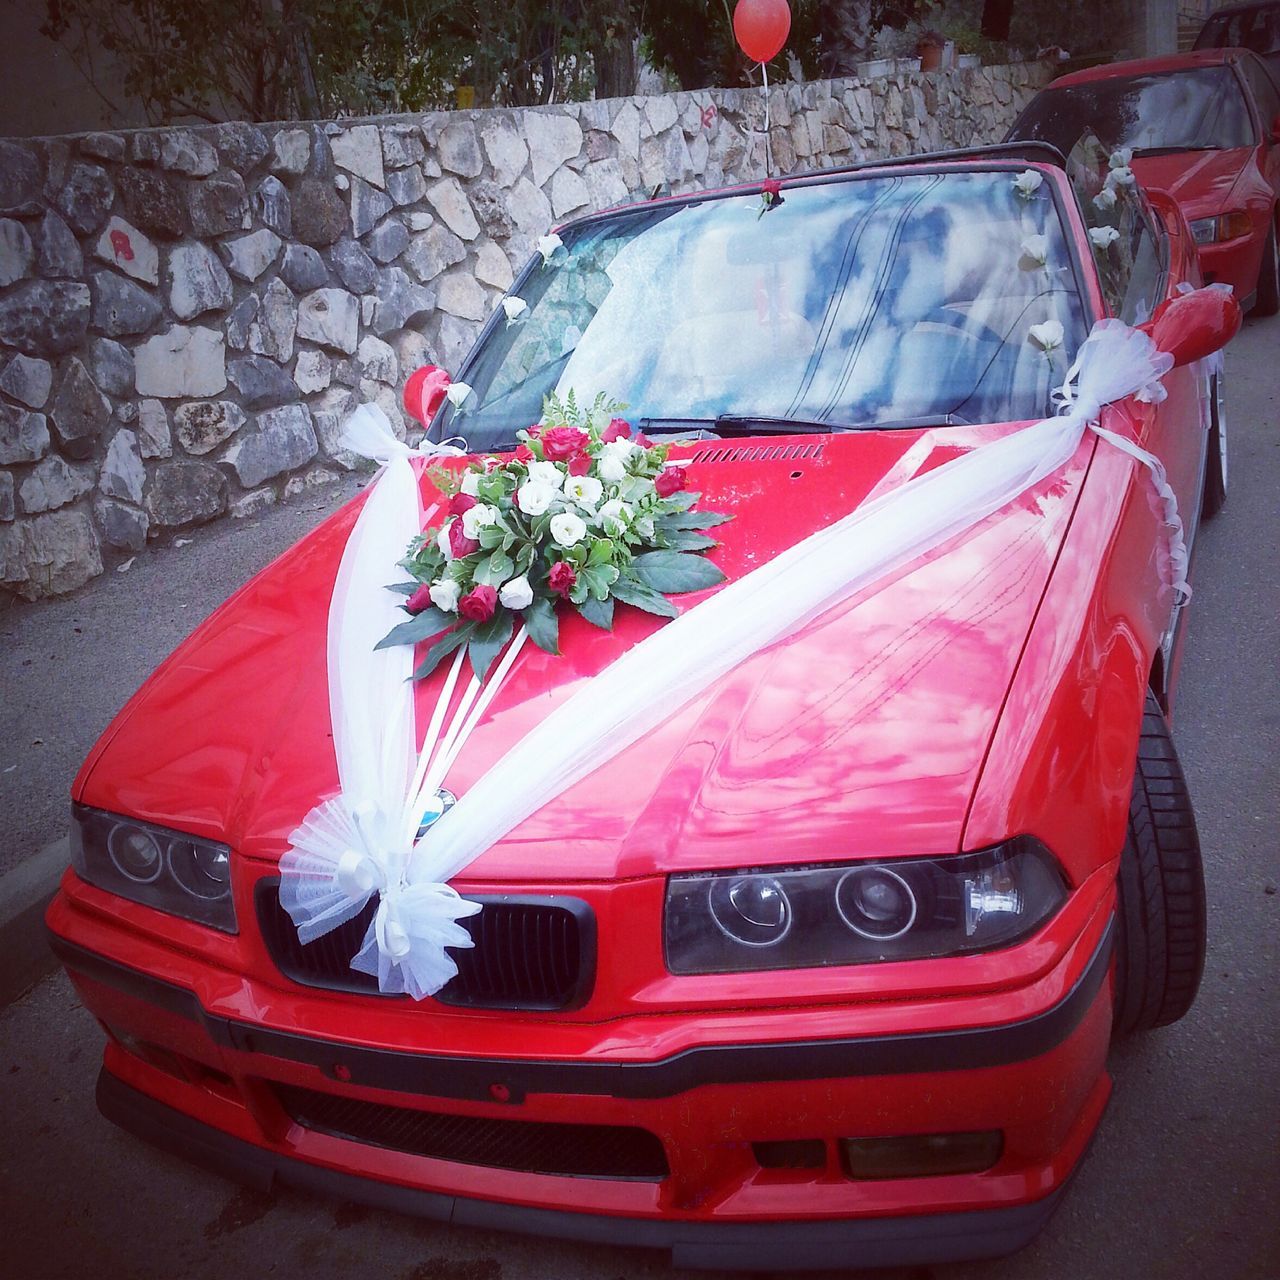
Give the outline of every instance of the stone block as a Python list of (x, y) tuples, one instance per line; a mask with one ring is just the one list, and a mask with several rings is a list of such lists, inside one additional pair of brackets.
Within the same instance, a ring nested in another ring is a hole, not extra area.
[(290, 290), (280, 278), (273, 278), (263, 292), (257, 318), (250, 327), (248, 346), (250, 351), (283, 364), (292, 360), (297, 322), (297, 306)]
[(80, 510), (59, 510), (36, 516), (32, 519), (8, 525), (0, 530), (0, 580), (28, 601), (68, 593), (101, 573), (103, 568), (97, 536), (87, 512)]
[(361, 341), (357, 350), (356, 357), (362, 377), (378, 382), (392, 385), (396, 383), (399, 370), (397, 357), (392, 347), (380, 339), (372, 335), (366, 335)]
[(74, 230), (83, 236), (94, 232), (105, 220), (115, 198), (115, 188), (107, 171), (98, 165), (75, 163), (57, 197), (57, 207)]
[(309, 411), (304, 405), (294, 404), (259, 412), (254, 429), (239, 436), (219, 460), (234, 470), (239, 481), (245, 488), (252, 488), (275, 476), (302, 466), (316, 456), (318, 446)]
[(189, 223), (186, 199), (178, 182), (169, 175), (131, 168), (118, 170), (119, 188), (126, 216), (132, 224), (162, 240), (169, 241), (181, 238), (188, 233)]
[(281, 276), (290, 288), (297, 292), (304, 292), (324, 286), (328, 279), (328, 270), (319, 252), (310, 246), (291, 243), (286, 246), (280, 269)]
[(493, 170), (495, 180), (503, 187), (509, 187), (521, 173), (528, 161), (528, 147), (519, 130), (509, 117), (496, 115), (493, 119), (483, 126), (481, 133), (483, 147)]
[(355, 176), (350, 182), (350, 216), (352, 232), (357, 238), (363, 237), (377, 225), (394, 207), (390, 195)]
[(415, 164), (403, 169), (391, 171), (386, 176), (386, 191), (397, 206), (411, 205), (423, 199), (426, 193), (426, 183), (420, 167)]
[(513, 226), (508, 206), (509, 195), (494, 182), (486, 180), (474, 184), (470, 194), (472, 207), (488, 237), (504, 238), (510, 235)]
[(218, 247), (227, 267), (233, 275), (250, 282), (256, 280), (275, 262), (281, 247), (281, 239), (268, 229), (261, 229), (231, 240), (221, 242)]
[(231, 361), (227, 370), (230, 381), (240, 395), (245, 407), (252, 410), (287, 403), (296, 399), (296, 389), (291, 378), (279, 365), (261, 355), (249, 355)]
[(440, 280), (437, 291), (436, 306), (443, 312), (466, 320), (480, 321), (485, 318), (489, 310), (484, 290), (469, 272), (462, 270), (446, 273)]
[(161, 400), (145, 399), (138, 404), (137, 429), (138, 446), (141, 456), (148, 459), (166, 458), (172, 455), (172, 441), (167, 411)]
[(0, 145), (0, 214), (30, 215), (39, 213), (43, 206), (41, 191), (44, 182), (43, 167), (38, 157), (31, 149), (17, 142), (3, 141)]
[(253, 323), (256, 319), (259, 307), (259, 298), (254, 294), (248, 294), (237, 303), (228, 314), (225, 325), (226, 345), (234, 351), (242, 351), (247, 348), (249, 336)]
[(388, 217), (364, 238), (363, 245), (370, 257), (379, 263), (386, 264), (397, 258), (409, 243), (409, 234), (404, 224), (394, 217)]
[(383, 158), (381, 141), (377, 127), (373, 125), (361, 125), (346, 128), (329, 141), (334, 164), (379, 189), (385, 186)]
[(19, 490), (19, 503), (24, 514), (37, 514), (58, 509), (67, 505), (89, 492), (94, 486), (92, 466), (73, 467), (57, 455), (44, 458), (22, 479)]
[(307, 349), (299, 353), (294, 368), (294, 382), (302, 394), (309, 395), (325, 390), (332, 380), (332, 363), (328, 355), (319, 350)]
[(111, 418), (111, 404), (102, 394), (78, 357), (73, 357), (67, 362), (66, 369), (50, 410), (50, 418), (61, 447), (73, 456), (80, 457), (88, 455)]
[(0, 373), (0, 391), (32, 409), (42, 409), (47, 404), (52, 384), (52, 367), (47, 361), (18, 354), (12, 357)]
[(14, 520), (16, 513), (14, 478), (12, 473), (5, 471), (0, 471), (0, 522), (9, 522)]
[(16, 348), (26, 354), (44, 357), (56, 356), (78, 348), (83, 341), (90, 318), (90, 290), (82, 283), (40, 280), (21, 283), (0, 299), (0, 344)]
[(381, 268), (376, 286), (377, 303), (371, 325), (373, 332), (379, 336), (385, 336), (406, 327), (419, 317), (431, 311), (435, 301), (434, 292), (415, 283), (401, 267)]
[(510, 215), (516, 226), (529, 237), (539, 237), (549, 230), (552, 220), (551, 204), (542, 191), (527, 178), (518, 179), (509, 196), (508, 207)]
[(50, 439), (46, 416), (41, 413), (31, 412), (0, 400), (0, 465), (37, 461), (49, 451)]
[(247, 175), (267, 156), (270, 146), (261, 130), (252, 125), (242, 122), (231, 122), (214, 126), (209, 133), (223, 165)]
[(417, 164), (423, 159), (424, 153), (422, 141), (416, 129), (411, 125), (389, 125), (381, 128), (384, 165), (393, 170)]
[(288, 190), (275, 175), (267, 175), (255, 190), (252, 202), (253, 211), (259, 221), (285, 239), (291, 235), (291, 208)]
[(247, 420), (243, 410), (232, 401), (199, 401), (184, 403), (175, 411), (175, 432), (182, 447), (190, 454), (199, 455), (207, 454), (235, 434)]
[(146, 510), (154, 524), (167, 528), (175, 528), (209, 521), (225, 511), (227, 479), (215, 464), (202, 462), (166, 462), (158, 465), (152, 473), (146, 495)]
[(127, 503), (109, 497), (98, 497), (94, 503), (94, 512), (103, 542), (116, 549), (138, 551), (145, 546), (149, 522), (146, 513)]
[(215, 253), (205, 244), (197, 242), (175, 247), (170, 254), (167, 269), (169, 308), (180, 320), (190, 320), (207, 312), (225, 310), (231, 303), (233, 294), (231, 280)]
[(83, 256), (75, 235), (61, 218), (51, 210), (47, 210), (36, 228), (33, 242), (39, 274), (46, 277), (79, 279), (83, 272)]
[(311, 143), (311, 136), (306, 130), (294, 128), (278, 130), (272, 141), (271, 168), (273, 172), (296, 176), (301, 175), (306, 171), (310, 157)]
[(189, 130), (170, 130), (161, 135), (159, 162), (161, 168), (194, 177), (203, 177), (214, 173), (218, 167), (218, 152), (210, 141)]
[(436, 153), (443, 170), (468, 178), (476, 177), (482, 172), (483, 164), (475, 127), (471, 121), (463, 119), (450, 122), (441, 132), (438, 140)]
[(319, 248), (331, 245), (343, 235), (348, 225), (347, 207), (330, 182), (316, 178), (303, 178), (293, 189), (291, 200), (291, 217), (294, 237), (304, 243)]
[(479, 235), (480, 228), (466, 194), (456, 178), (449, 177), (438, 181), (428, 188), (427, 199), (446, 226), (464, 241), (471, 241)]
[(360, 294), (367, 293), (373, 288), (376, 278), (376, 269), (370, 257), (358, 243), (350, 239), (341, 239), (329, 251), (329, 260), (344, 286), (353, 293)]
[(483, 283), (504, 291), (510, 288), (513, 281), (513, 272), (506, 256), (498, 246), (491, 241), (485, 241), (478, 248), (474, 273), (477, 279)]
[(197, 326), (173, 325), (163, 333), (145, 340), (134, 351), (136, 389), (139, 395), (164, 399), (206, 397), (220, 394), (227, 385), (224, 336), (215, 329)]
[(353, 354), (357, 347), (359, 323), (359, 306), (354, 296), (340, 289), (328, 288), (314, 291), (303, 298), (299, 304), (297, 332), (299, 336), (347, 354)]
[(542, 186), (564, 162), (578, 155), (583, 146), (583, 136), (581, 127), (576, 119), (557, 110), (542, 111), (530, 110), (525, 113), (522, 121), (529, 151), (534, 185)]
[(16, 220), (0, 219), (0, 287), (5, 287), (31, 274), (35, 256), (31, 240), (25, 227)]
[(113, 436), (102, 465), (98, 483), (100, 491), (106, 496), (128, 501), (136, 505), (142, 503), (145, 478), (145, 473), (135, 432), (129, 429), (121, 429)]

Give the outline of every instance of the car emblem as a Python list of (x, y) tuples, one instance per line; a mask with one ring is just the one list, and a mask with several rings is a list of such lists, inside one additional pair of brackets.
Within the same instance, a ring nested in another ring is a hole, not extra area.
[(454, 794), (446, 789), (440, 788), (427, 802), (422, 815), (416, 838), (421, 839), (433, 824), (457, 802)]

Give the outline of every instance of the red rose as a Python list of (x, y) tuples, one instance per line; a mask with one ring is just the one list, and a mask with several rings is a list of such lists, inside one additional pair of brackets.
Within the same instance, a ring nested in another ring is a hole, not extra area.
[(531, 438), (538, 438), (543, 430), (541, 424), (536, 423), (527, 428), (526, 434)]
[(686, 484), (686, 471), (684, 467), (678, 466), (668, 466), (654, 479), (655, 489), (659, 497), (666, 498), (684, 489)]
[(479, 550), (480, 545), (477, 540), (467, 537), (464, 531), (462, 519), (454, 519), (449, 526), (449, 544), (452, 558), (460, 558)]
[(770, 202), (780, 196), (781, 192), (781, 182), (777, 179), (767, 179), (762, 184), (762, 195)]
[(477, 505), (477, 500), (474, 496), (461, 492), (452, 495), (449, 506), (450, 515), (460, 516), (473, 507)]
[(626, 420), (619, 418), (613, 418), (601, 435), (601, 443), (610, 443), (616, 440), (630, 438), (631, 434), (631, 426)]
[(545, 459), (549, 461), (563, 462), (571, 459), (583, 451), (590, 439), (586, 432), (572, 426), (559, 426), (544, 432), (540, 437)]
[(552, 565), (549, 576), (549, 585), (551, 589), (562, 597), (567, 599), (576, 584), (576, 573), (572, 565), (564, 560)]
[(498, 600), (496, 588), (488, 585), (477, 585), (459, 600), (458, 609), (460, 616), (476, 622), (487, 622), (494, 614)]
[(578, 476), (585, 475), (589, 472), (591, 464), (591, 459), (589, 455), (585, 453), (581, 453), (569, 461), (567, 467), (569, 475)]
[(431, 607), (433, 603), (430, 596), (430, 589), (428, 585), (421, 585), (407, 599), (405, 607), (408, 612), (415, 615)]
[(521, 443), (516, 448), (514, 454), (515, 460), (526, 463), (533, 461), (535, 456), (530, 448), (525, 444)]
[(654, 447), (654, 442), (647, 437), (642, 431), (636, 437), (636, 444), (645, 449), (650, 449)]

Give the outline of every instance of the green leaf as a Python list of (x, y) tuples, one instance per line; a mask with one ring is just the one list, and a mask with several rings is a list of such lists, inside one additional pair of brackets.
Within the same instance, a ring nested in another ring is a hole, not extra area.
[(703, 556), (684, 552), (659, 550), (637, 556), (631, 567), (632, 573), (645, 585), (656, 591), (664, 593), (680, 593), (699, 590), (719, 584), (725, 577), (722, 571)]
[(523, 614), (524, 623), (533, 642), (549, 654), (558, 655), (558, 618), (554, 604), (544, 597), (536, 597), (533, 602)]
[(591, 624), (607, 631), (612, 630), (614, 610), (614, 603), (612, 597), (601, 600), (589, 597), (579, 608), (582, 617)]
[(486, 674), (500, 651), (510, 638), (512, 633), (513, 621), (511, 612), (500, 605), (491, 619), (476, 626), (468, 644), (467, 654), (477, 679), (483, 682)]
[(480, 527), (478, 540), (483, 550), (492, 550), (500, 546), (508, 535), (504, 529), (498, 524)]
[(395, 627), (380, 641), (373, 647), (377, 650), (405, 644), (415, 644), (438, 634), (457, 623), (456, 615), (446, 613), (432, 606)]
[(399, 582), (387, 585), (386, 589), (394, 593), (408, 597), (413, 595), (422, 584), (416, 581), (410, 582)]
[(456, 627), (448, 633), (429, 650), (421, 663), (413, 674), (413, 680), (422, 680), (429, 676), (444, 658), (465, 643), (472, 631), (471, 624)]
[(501, 584), (514, 575), (514, 563), (510, 556), (499, 550), (495, 550), (489, 560), (489, 573), (492, 581), (496, 584)]
[(705, 551), (715, 548), (718, 544), (716, 540), (704, 534), (690, 530), (669, 530), (662, 533), (662, 542), (665, 549), (680, 551)]
[(604, 600), (607, 596), (610, 588), (619, 576), (619, 570), (611, 565), (602, 565), (584, 567), (579, 576), (579, 581), (586, 586), (591, 596), (599, 600)]
[(601, 537), (591, 543), (588, 565), (597, 565), (607, 563), (614, 557), (614, 542), (608, 538)]
[(614, 583), (611, 590), (614, 598), (649, 613), (664, 617), (673, 618), (678, 616), (678, 611), (665, 597), (634, 578), (623, 575)]
[(711, 511), (681, 511), (659, 516), (655, 521), (655, 528), (662, 530), (674, 530), (707, 529), (726, 523), (735, 518), (730, 514)]

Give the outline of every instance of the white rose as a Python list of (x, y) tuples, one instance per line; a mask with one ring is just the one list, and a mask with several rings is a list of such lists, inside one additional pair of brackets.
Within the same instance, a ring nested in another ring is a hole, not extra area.
[(545, 461), (532, 461), (527, 464), (530, 481), (557, 489), (563, 484), (566, 473), (555, 462)]
[(564, 487), (565, 494), (574, 502), (589, 508), (594, 508), (601, 498), (603, 491), (603, 484), (597, 479), (587, 475), (567, 477)]
[(1037, 325), (1032, 325), (1029, 330), (1029, 336), (1046, 354), (1063, 345), (1064, 331), (1062, 324), (1055, 320), (1049, 320)]
[(437, 545), (447, 560), (453, 558), (449, 539), (449, 530), (452, 520), (448, 520), (440, 530), (437, 536)]
[(1019, 196), (1028, 199), (1039, 189), (1043, 182), (1043, 176), (1038, 172), (1032, 169), (1028, 169), (1019, 174), (1014, 181), (1014, 187)]
[(535, 517), (545, 513), (559, 494), (558, 488), (532, 481), (528, 481), (517, 490), (517, 504), (522, 512), (526, 515)]
[(1110, 186), (1106, 186), (1098, 194), (1093, 197), (1093, 204), (1100, 210), (1106, 211), (1114, 208), (1117, 202), (1117, 197), (1114, 189)]
[(511, 579), (502, 586), (499, 591), (499, 599), (502, 605), (511, 610), (522, 610), (526, 608), (532, 603), (534, 596), (533, 590), (526, 575)]
[(561, 239), (556, 233), (550, 233), (539, 238), (536, 243), (536, 248), (543, 258), (544, 264), (550, 261), (551, 257), (564, 245)]
[(1108, 182), (1120, 186), (1135, 186), (1136, 178), (1132, 170), (1127, 166), (1112, 168), (1108, 176)]
[(618, 499), (612, 499), (602, 506), (596, 516), (596, 523), (608, 532), (616, 534), (624, 531), (632, 519), (632, 510), (629, 506)]
[(521, 298), (508, 296), (503, 298), (501, 304), (508, 324), (515, 322), (527, 311), (527, 303)]
[(626, 467), (624, 462), (615, 455), (603, 453), (597, 459), (596, 469), (601, 479), (608, 483), (618, 483), (626, 476)]
[(559, 546), (567, 549), (576, 545), (586, 536), (587, 526), (579, 516), (571, 512), (561, 512), (552, 518), (549, 525), (551, 536)]
[(456, 612), (461, 592), (460, 584), (452, 579), (442, 578), (431, 585), (429, 589), (430, 598), (435, 606), (445, 612)]
[(1046, 235), (1037, 234), (1028, 236), (1021, 242), (1021, 250), (1022, 258), (1038, 267), (1043, 267), (1047, 264), (1048, 250), (1048, 244)]
[(1128, 168), (1133, 156), (1133, 148), (1120, 148), (1110, 154), (1109, 161), (1109, 168), (1115, 170)]
[(479, 482), (482, 477), (480, 472), (469, 470), (463, 474), (461, 482), (461, 492), (470, 496), (477, 496)]
[(1090, 239), (1094, 246), (1101, 250), (1106, 250), (1120, 238), (1120, 233), (1116, 228), (1108, 226), (1091, 228), (1088, 233)]
[(452, 382), (446, 390), (446, 396), (450, 403), (456, 408), (460, 407), (463, 403), (472, 393), (472, 387), (464, 382)]
[(499, 514), (495, 507), (484, 504), (479, 504), (466, 510), (462, 516), (464, 532), (468, 538), (478, 539), (480, 529), (495, 524)]

